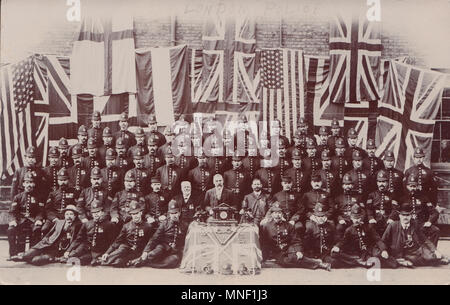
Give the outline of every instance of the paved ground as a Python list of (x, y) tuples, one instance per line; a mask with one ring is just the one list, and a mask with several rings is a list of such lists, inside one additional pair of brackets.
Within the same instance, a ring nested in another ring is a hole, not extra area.
[[(81, 267), (79, 282), (67, 281), (67, 274), (75, 275), (68, 266), (55, 264), (44, 267), (36, 267), (25, 264), (6, 261), (8, 248), (7, 241), (0, 239), (0, 284), (114, 284), (160, 284), (164, 285), (179, 284), (218, 285), (227, 284), (231, 285), (252, 284), (270, 284), (274, 285), (281, 284), (406, 284), (450, 284), (450, 265), (438, 267), (422, 267), (414, 269), (380, 270), (380, 281), (367, 281), (367, 274), (376, 275), (372, 271), (364, 269), (345, 269), (328, 271), (317, 270), (270, 268), (263, 268), (261, 274), (254, 276), (189, 275), (184, 274), (176, 270), (161, 270), (149, 268), (131, 269), (118, 269), (106, 267)], [(450, 241), (440, 241), (438, 249), (446, 255), (450, 257)]]

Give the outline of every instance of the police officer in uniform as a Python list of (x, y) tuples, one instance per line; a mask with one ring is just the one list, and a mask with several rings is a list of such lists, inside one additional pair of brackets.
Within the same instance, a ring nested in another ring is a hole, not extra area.
[(105, 266), (125, 267), (129, 261), (136, 259), (140, 256), (149, 240), (155, 231), (155, 227), (153, 225), (143, 221), (143, 210), (144, 208), (139, 202), (132, 200), (130, 203), (130, 208), (129, 213), (133, 219), (123, 226), (119, 234), (113, 243), (101, 257), (102, 262), (101, 264)]
[(354, 191), (354, 183), (351, 174), (345, 174), (342, 181), (342, 185), (343, 193), (337, 196), (335, 200), (336, 206), (336, 217), (337, 221), (336, 228), (336, 236), (337, 240), (341, 240), (345, 231), (351, 224), (351, 219), (350, 215), (351, 209), (354, 204), (358, 204), (364, 207), (364, 201), (361, 195)]
[(337, 175), (331, 169), (331, 162), (330, 151), (327, 149), (322, 151), (321, 156), (322, 164), (322, 168), (316, 172), (321, 177), (323, 184), (323, 188), (331, 197), (335, 197), (338, 193), (338, 189), (339, 179)]
[(88, 148), (88, 156), (85, 158), (83, 158), (82, 163), (85, 168), (90, 172), (92, 168), (96, 167), (103, 168), (104, 168), (105, 164), (104, 163), (104, 158), (103, 160), (98, 152), (98, 149), (97, 144), (94, 138), (90, 138), (89, 137), (87, 146)]
[(369, 259), (373, 257), (380, 259), (381, 263), (381, 267), (392, 268), (396, 268), (397, 266), (396, 260), (389, 256), (386, 245), (383, 242), (375, 230), (367, 225), (364, 220), (365, 215), (363, 210), (360, 205), (356, 204), (351, 207), (351, 219), (353, 224), (345, 230), (344, 237), (332, 248), (332, 257), (338, 260), (343, 266), (352, 267), (362, 266), (368, 268), (372, 266), (372, 264)]
[(188, 180), (191, 182), (193, 191), (197, 195), (203, 195), (205, 192), (213, 187), (213, 178), (214, 174), (209, 168), (207, 161), (207, 157), (202, 150), (200, 154), (201, 155), (197, 156), (198, 166), (188, 172)]
[(256, 173), (260, 168), (261, 159), (258, 152), (258, 147), (257, 147), (255, 142), (252, 141), (257, 141), (251, 137), (249, 139), (249, 146), (247, 151), (246, 149), (246, 153), (245, 156), (242, 161), (244, 169), (248, 172), (251, 178), (255, 178), (254, 177)]
[(368, 156), (367, 157), (363, 159), (363, 168), (364, 168), (368, 171), (369, 175), (369, 190), (376, 190), (376, 182), (377, 172), (383, 168), (385, 168), (381, 159), (375, 156), (376, 146), (375, 147), (375, 142), (372, 138), (367, 140), (366, 148)]
[(135, 166), (135, 167), (130, 170), (134, 173), (136, 180), (136, 190), (144, 195), (148, 194), (150, 191), (149, 183), (151, 178), (149, 174), (147, 169), (144, 166), (144, 153), (141, 149), (136, 149), (133, 153), (133, 162)]
[(90, 265), (95, 266), (101, 264), (101, 257), (112, 244), (116, 235), (114, 234), (116, 229), (113, 223), (109, 222), (109, 216), (104, 212), (102, 202), (95, 199), (91, 205), (91, 214), (93, 219), (83, 224), (82, 225), (76, 237), (67, 250), (69, 258), (75, 257), (80, 260), (81, 265)]
[(311, 176), (309, 177), (316, 175), (318, 171), (322, 167), (320, 157), (317, 153), (316, 143), (314, 139), (308, 137), (306, 146), (307, 156), (304, 160), (303, 163), (303, 167), (306, 175)]
[(327, 218), (331, 219), (334, 213), (334, 204), (329, 196), (322, 188), (322, 181), (320, 175), (314, 175), (311, 179), (311, 185), (312, 189), (304, 194), (300, 202), (304, 207), (306, 215), (307, 220), (313, 213), (314, 208), (316, 203), (320, 202), (328, 207)]
[(368, 182), (369, 175), (368, 171), (363, 168), (362, 165), (363, 156), (359, 150), (354, 150), (352, 158), (353, 160), (352, 162), (353, 168), (349, 170), (346, 174), (350, 175), (354, 185), (353, 189), (357, 194), (362, 196), (364, 201), (367, 199), (368, 193), (367, 191), (368, 187)]
[(261, 161), (261, 168), (255, 173), (255, 178), (259, 178), (263, 185), (263, 191), (270, 196), (271, 196), (277, 192), (281, 189), (281, 185), (279, 177), (279, 172), (273, 164), (272, 155), (267, 153)]
[(83, 189), (80, 194), (77, 201), (77, 207), (79, 211), (79, 216), (80, 220), (84, 223), (92, 219), (92, 215), (90, 213), (90, 209), (91, 205), (94, 200), (98, 200), (102, 202), (108, 210), (108, 214), (111, 206), (112, 198), (108, 196), (107, 190), (103, 188), (102, 183), (102, 177), (100, 168), (94, 167), (91, 171), (91, 187)]
[(71, 146), (70, 150), (72, 151), (74, 146), (77, 145), (78, 145), (81, 147), (82, 151), (82, 157), (87, 157), (88, 155), (88, 149), (87, 145), (88, 139), (88, 135), (87, 128), (83, 125), (81, 125), (78, 130), (78, 136), (77, 134), (78, 141), (79, 142)]
[(123, 138), (119, 138), (116, 142), (115, 148), (116, 148), (117, 155), (116, 164), (120, 170), (124, 173), (126, 172), (134, 166), (133, 161), (128, 158), (127, 153), (127, 149), (125, 141)]
[(101, 116), (99, 111), (94, 111), (92, 115), (92, 126), (93, 127), (88, 130), (88, 138), (93, 138), (98, 147), (100, 147), (103, 145), (102, 136), (102, 129), (100, 125), (101, 123)]
[(154, 138), (149, 137), (147, 140), (148, 149), (148, 153), (144, 157), (144, 165), (145, 167), (148, 171), (149, 175), (153, 177), (155, 174), (157, 169), (163, 165), (164, 165), (164, 160), (159, 157), (156, 155), (157, 149), (157, 143)]
[(436, 247), (439, 239), (440, 232), (439, 228), (435, 225), (439, 217), (439, 214), (436, 209), (434, 205), (429, 198), (429, 197), (424, 194), (418, 190), (418, 178), (414, 175), (407, 176), (406, 185), (407, 192), (400, 198), (400, 202), (405, 203), (409, 203), (412, 208), (412, 219), (417, 222), (418, 226)]
[(317, 152), (320, 156), (324, 150), (328, 150), (331, 157), (333, 155), (334, 151), (331, 151), (330, 147), (328, 145), (328, 141), (329, 135), (328, 130), (326, 126), (321, 126), (319, 129), (319, 139), (317, 147)]
[(113, 199), (110, 212), (111, 218), (111, 222), (116, 224), (120, 231), (120, 229), (124, 223), (127, 223), (132, 218), (129, 214), (129, 204), (131, 200), (140, 202), (143, 206), (145, 205), (144, 196), (136, 190), (136, 179), (134, 171), (130, 170), (124, 175), (124, 189), (116, 193)]
[(102, 140), (103, 144), (100, 146), (99, 147), (98, 151), (100, 156), (102, 160), (105, 160), (107, 150), (111, 148), (114, 149), (115, 149), (115, 144), (113, 135), (110, 128), (109, 127), (105, 127), (103, 130), (102, 135)]
[(42, 234), (46, 235), (53, 225), (56, 219), (64, 219), (64, 212), (65, 208), (69, 205), (76, 205), (77, 195), (79, 194), (74, 187), (69, 186), (69, 177), (68, 170), (63, 167), (58, 171), (57, 176), (57, 180), (58, 188), (50, 193), (46, 202), (45, 207), (45, 216), (46, 220), (42, 228)]
[(128, 122), (128, 116), (126, 112), (123, 112), (122, 114), (121, 112), (119, 124), (120, 130), (115, 133), (114, 136), (116, 143), (119, 138), (123, 138), (126, 148), (127, 146), (127, 149), (135, 145), (136, 145), (136, 140), (134, 134), (127, 130), (129, 125)]
[(60, 157), (58, 163), (58, 167), (64, 167), (68, 169), (73, 166), (73, 161), (71, 157), (71, 146), (70, 148), (68, 142), (65, 138), (61, 138), (58, 143), (58, 148), (60, 155)]
[(245, 171), (242, 165), (242, 160), (240, 156), (236, 153), (232, 158), (232, 164), (233, 168), (229, 170), (224, 173), (224, 187), (232, 191), (235, 197), (234, 201), (239, 204), (238, 208), (240, 211), (240, 205), (245, 195), (251, 191), (250, 183), (251, 185), (251, 178), (249, 174)]
[(89, 187), (90, 183), (89, 179), (89, 173), (87, 169), (82, 165), (82, 149), (81, 145), (77, 144), (72, 149), (72, 153), (71, 153), (74, 165), (68, 170), (69, 174), (69, 184), (76, 189), (77, 192), (80, 193), (83, 188)]
[(157, 156), (163, 160), (168, 151), (172, 151), (172, 146), (175, 139), (175, 134), (173, 130), (170, 126), (167, 126), (164, 131), (165, 141), (165, 143), (157, 149)]
[(278, 156), (278, 163), (276, 167), (280, 174), (280, 176), (285, 176), (288, 169), (292, 167), (292, 165), (290, 161), (290, 157), (288, 156), (286, 147), (284, 143), (279, 141), (278, 146), (278, 152), (277, 150)]
[(304, 172), (302, 164), (302, 158), (300, 150), (294, 150), (292, 158), (293, 167), (289, 168), (286, 172), (286, 176), (291, 177), (293, 185), (293, 190), (298, 196), (302, 197), (305, 192), (309, 190), (310, 186), (310, 178)]
[(328, 220), (326, 213), (327, 211), (327, 206), (320, 203), (316, 203), (312, 216), (305, 222), (305, 231), (303, 237), (304, 252), (305, 257), (316, 259), (320, 259), (322, 262), (330, 264), (330, 268), (337, 268), (338, 264), (337, 260), (331, 257), (331, 250), (336, 242), (336, 233), (335, 226), (332, 221)]
[(133, 261), (130, 265), (139, 266), (146, 265), (155, 268), (175, 268), (180, 264), (184, 247), (185, 238), (187, 233), (188, 225), (181, 217), (180, 207), (173, 200), (169, 203), (168, 218), (161, 222), (153, 236), (149, 240), (142, 253), (140, 259)]
[(403, 182), (404, 176), (402, 172), (398, 170), (394, 167), (395, 161), (394, 153), (389, 150), (385, 152), (383, 161), (384, 163), (384, 170), (386, 171), (388, 178), (388, 191), (397, 199), (401, 197), (403, 193)]
[(148, 223), (158, 223), (166, 217), (164, 215), (167, 211), (168, 203), (170, 199), (170, 194), (162, 190), (162, 185), (160, 179), (157, 177), (151, 177), (151, 184), (152, 192), (144, 197), (145, 205), (144, 216)]
[(269, 207), (269, 196), (262, 192), (262, 184), (259, 178), (254, 178), (251, 186), (253, 191), (245, 196), (242, 203), (242, 207), (240, 211), (241, 218), (240, 223), (252, 223), (259, 227), (261, 221), (265, 216)]
[(139, 126), (136, 130), (134, 135), (135, 135), (136, 144), (129, 149), (127, 153), (128, 153), (128, 157), (132, 157), (133, 151), (136, 151), (134, 150), (139, 149), (143, 151), (145, 156), (146, 155), (149, 153), (147, 145), (144, 132), (142, 128), (140, 127)]
[(108, 197), (114, 198), (115, 194), (123, 188), (123, 177), (122, 172), (116, 165), (117, 152), (113, 148), (109, 148), (106, 154), (106, 167), (101, 169), (102, 180), (103, 184), (103, 188), (107, 190)]
[(190, 138), (187, 134), (177, 136), (177, 147), (175, 155), (175, 164), (179, 167), (181, 175), (181, 179), (183, 180), (187, 178), (189, 171), (197, 166), (197, 159), (193, 156)]
[(28, 173), (32, 173), (34, 178), (35, 188), (38, 193), (43, 200), (45, 200), (44, 196), (47, 194), (43, 188), (45, 187), (45, 174), (41, 167), (37, 167), (37, 162), (36, 149), (33, 145), (27, 148), (25, 153), (24, 166), (20, 168), (15, 171), (12, 179), (11, 194), (11, 198), (13, 198), (18, 194), (23, 192), (24, 188), (23, 184), (25, 175)]
[(9, 212), (11, 222), (10, 220), (7, 232), (9, 245), (9, 250), (10, 258), (25, 250), (28, 241), (30, 247), (31, 247), (38, 242), (40, 238), (43, 219), (43, 212), (44, 204), (39, 196), (35, 187), (35, 178), (31, 172), (26, 172), (22, 182), (24, 191), (13, 197)]
[(59, 152), (57, 147), (50, 147), (48, 155), (49, 165), (43, 169), (44, 175), (45, 173), (46, 188), (45, 190), (47, 194), (52, 191), (58, 190), (57, 175), (60, 168), (58, 165), (59, 157)]
[[(350, 164), (345, 157), (345, 143), (343, 138), (337, 138), (335, 142), (335, 155), (331, 158), (332, 162), (331, 167), (332, 171), (336, 173), (338, 177), (340, 182), (342, 182), (343, 177), (346, 172), (350, 169)], [(339, 188), (339, 192), (342, 192), (342, 189)]]
[(157, 169), (156, 175), (160, 180), (162, 185), (162, 189), (164, 192), (168, 192), (169, 196), (173, 196), (180, 193), (181, 172), (180, 168), (175, 164), (175, 159), (173, 154), (171, 150), (169, 149), (166, 154), (165, 157), (166, 164)]
[(261, 229), (260, 237), (262, 248), (263, 261), (274, 259), (280, 265), (284, 267), (292, 267), (314, 269), (320, 268), (328, 270), (330, 269), (330, 265), (319, 260), (311, 259), (304, 256), (304, 248), (299, 233), (295, 230), (293, 225), (286, 221), (282, 213), (282, 209), (276, 205), (273, 205), (269, 210), (270, 219)]
[(341, 138), (341, 129), (339, 123), (339, 121), (335, 118), (332, 119), (331, 128), (331, 134), (328, 138), (327, 143), (329, 148), (333, 155), (334, 155), (335, 151), (336, 145), (335, 145), (338, 138)]
[(436, 206), (437, 200), (437, 183), (432, 170), (423, 164), (425, 155), (424, 150), (420, 147), (416, 147), (414, 151), (413, 157), (414, 165), (409, 168), (405, 172), (405, 177), (412, 175), (416, 176), (418, 179), (418, 190), (424, 194), (429, 196), (432, 203)]
[(347, 133), (347, 142), (348, 146), (345, 150), (344, 156), (350, 164), (352, 161), (354, 151), (359, 151), (362, 156), (363, 160), (367, 155), (366, 152), (361, 148), (357, 146), (358, 135), (355, 129), (354, 128), (350, 128)]
[(380, 170), (377, 174), (376, 181), (377, 186), (377, 190), (369, 194), (366, 205), (366, 209), (369, 223), (369, 226), (373, 226), (376, 230), (379, 235), (382, 236), (388, 224), (392, 222), (396, 219), (397, 212), (399, 207), (398, 202), (394, 199), (392, 194), (388, 192), (387, 183), (388, 179), (387, 174), (384, 170)]
[[(228, 167), (228, 163), (226, 157), (223, 156), (223, 150), (220, 146), (216, 141), (211, 141), (211, 145), (210, 156), (207, 161), (208, 165), (208, 166), (211, 170), (213, 174), (219, 174), (223, 175), (225, 171), (229, 169)], [(206, 149), (206, 152), (208, 152), (208, 149)], [(212, 137), (214, 136), (213, 134)]]
[(149, 133), (146, 133), (147, 140), (153, 139), (155, 141), (158, 148), (165, 144), (166, 142), (164, 135), (157, 130), (157, 123), (155, 115), (151, 114), (150, 114), (147, 121), (149, 129)]

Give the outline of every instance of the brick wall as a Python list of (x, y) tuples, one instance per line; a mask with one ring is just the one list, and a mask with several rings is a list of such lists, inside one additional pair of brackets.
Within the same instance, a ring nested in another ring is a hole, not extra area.
[[(324, 9), (328, 7), (325, 1), (318, 1), (304, 0), (294, 4), (289, 1), (283, 6), (269, 0), (265, 0), (266, 5), (260, 5), (261, 15), (256, 17), (256, 39), (258, 48), (281, 46), (295, 48), (302, 48), (307, 55), (328, 55), (328, 40), (330, 13)], [(58, 14), (59, 18), (54, 18), (39, 27), (39, 39), (30, 40), (25, 46), (26, 50), (21, 49), (11, 53), (23, 52), (30, 53), (36, 52), (69, 55), (79, 26), (79, 22), (68, 22)], [(145, 14), (145, 10), (135, 17), (135, 34), (136, 48), (140, 48), (171, 45), (171, 17), (152, 13)], [(418, 64), (424, 63), (424, 54), (414, 40), (398, 28), (397, 15), (385, 13), (383, 21), (382, 39), (383, 49), (382, 57), (389, 58), (405, 55), (413, 56)], [(199, 11), (185, 10), (176, 17), (175, 44), (187, 44), (191, 47), (201, 47), (201, 38), (202, 24)], [(2, 62), (6, 62), (8, 58), (4, 49), (15, 42), (7, 39), (2, 46)], [(4, 25), (2, 21), (2, 36), (3, 38)], [(399, 0), (396, 0), (392, 3), (403, 3)], [(33, 23), (28, 27), (33, 30)], [(387, 12), (392, 11), (385, 8)]]

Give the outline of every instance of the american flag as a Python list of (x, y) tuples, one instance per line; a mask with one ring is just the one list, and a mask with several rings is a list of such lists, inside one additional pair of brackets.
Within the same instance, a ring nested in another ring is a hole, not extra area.
[(380, 22), (368, 21), (365, 15), (343, 15), (339, 14), (331, 24), (329, 48), (330, 48), (330, 67), (331, 71), (330, 88), (330, 98), (332, 103), (341, 103), (367, 101), (375, 101), (379, 99), (378, 86), (380, 67), (380, 58), (382, 48), (380, 34)]
[(1, 101), (0, 116), (0, 134), (1, 138), (0, 145), (0, 173), (2, 178), (13, 174), (15, 170), (23, 165), (23, 156), (27, 148), (35, 143), (32, 131), (31, 114), (31, 104), (33, 100), (33, 66), (32, 57), (28, 57), (20, 62), (3, 66), (0, 71), (0, 97)]
[(303, 52), (301, 50), (287, 49), (266, 49), (261, 51), (262, 85), (262, 108), (261, 106), (262, 115), (261, 120), (268, 122), (277, 119), (281, 121), (281, 133), (289, 139), (291, 139), (297, 127), (297, 122), (300, 117), (304, 117), (305, 113), (304, 102)]
[(388, 80), (385, 85), (383, 98), (380, 102), (378, 107), (379, 117), (378, 115), (376, 134), (377, 156), (383, 155), (386, 150), (392, 150), (396, 158), (396, 168), (403, 170), (408, 168), (412, 163), (413, 150), (419, 146), (423, 148), (426, 154), (424, 164), (430, 165), (431, 148), (435, 118), (440, 107), (442, 93), (446, 78), (445, 74), (429, 70), (418, 68), (392, 60), (389, 67)]

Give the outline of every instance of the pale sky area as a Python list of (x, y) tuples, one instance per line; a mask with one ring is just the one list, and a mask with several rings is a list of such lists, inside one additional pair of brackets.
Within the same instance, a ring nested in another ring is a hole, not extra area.
[[(423, 56), (427, 67), (450, 68), (450, 0), (381, 0), (381, 18), (383, 30), (386, 34), (393, 34), (407, 37), (411, 49)], [(15, 62), (36, 51), (37, 46), (42, 42), (51, 29), (60, 27), (76, 29), (76, 24), (70, 23), (66, 20), (66, 13), (69, 7), (65, 3), (72, 0), (2, 0), (1, 23), (1, 62)], [(102, 0), (97, 2), (107, 4), (101, 6), (103, 11), (107, 8), (112, 8), (117, 11), (115, 3), (119, 3), (120, 10), (129, 9), (136, 17), (164, 18), (172, 14), (182, 17), (195, 17), (206, 8), (204, 0), (138, 0), (120, 1)], [(327, 17), (335, 9), (331, 8), (341, 1), (336, 0), (318, 0), (331, 5), (325, 6), (311, 0), (274, 0), (262, 1), (253, 1), (255, 15), (276, 19), (280, 14), (289, 19), (309, 19), (312, 13)], [(321, 7), (320, 11), (313, 11), (313, 7)], [(82, 0), (82, 8), (86, 9), (85, 1)]]

